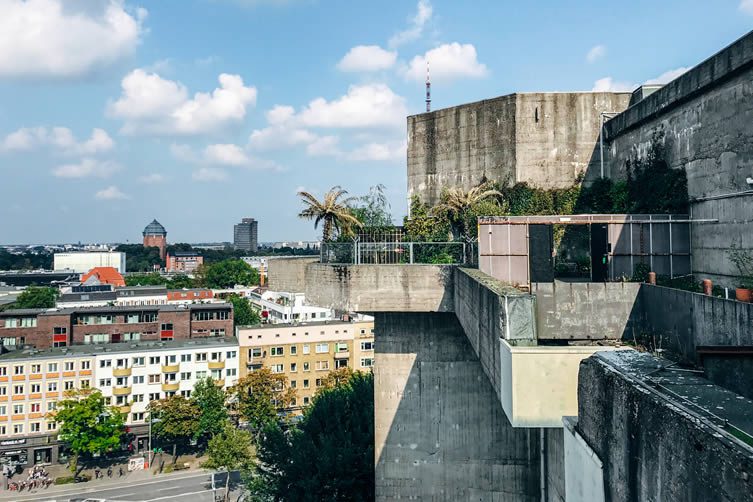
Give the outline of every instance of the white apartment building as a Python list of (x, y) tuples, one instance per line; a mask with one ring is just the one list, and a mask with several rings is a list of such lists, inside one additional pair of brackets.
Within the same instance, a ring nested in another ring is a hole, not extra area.
[(262, 322), (273, 324), (296, 322), (323, 321), (328, 321), (336, 319), (334, 310), (306, 304), (305, 293), (276, 292), (267, 290), (263, 291), (251, 292), (247, 297), (253, 305), (261, 311)]
[(96, 267), (110, 267), (114, 268), (121, 274), (126, 272), (126, 254), (122, 252), (108, 251), (94, 251), (90, 252), (74, 252), (54, 253), (53, 265), (54, 271), (70, 270), (74, 272), (83, 274)]

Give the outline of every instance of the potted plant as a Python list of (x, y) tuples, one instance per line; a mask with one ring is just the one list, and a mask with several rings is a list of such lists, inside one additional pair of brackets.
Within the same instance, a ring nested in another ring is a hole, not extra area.
[(736, 291), (736, 298), (738, 301), (752, 303), (753, 301), (753, 251), (740, 248), (733, 243), (729, 251), (729, 256), (730, 260), (736, 267), (739, 275), (739, 279)]

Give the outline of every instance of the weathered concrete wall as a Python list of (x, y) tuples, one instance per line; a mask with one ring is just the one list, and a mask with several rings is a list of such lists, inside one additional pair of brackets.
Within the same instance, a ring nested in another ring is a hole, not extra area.
[(576, 93), (532, 93), (514, 94), (408, 117), (408, 194), (431, 204), (437, 201), (443, 187), (461, 187), (466, 190), (476, 185), (484, 178), (505, 183), (525, 182), (544, 188), (560, 188), (572, 186), (593, 160), (599, 132), (600, 112), (620, 112), (626, 108), (630, 97), (629, 93)]
[(556, 281), (552, 283), (533, 283), (531, 292), (536, 296), (537, 315), (536, 322), (538, 339), (543, 340), (571, 340), (575, 339), (592, 340), (610, 339), (615, 340), (626, 338), (632, 340), (640, 326), (640, 310), (639, 299), (640, 283), (572, 283)]
[(543, 429), (544, 441), (544, 462), (546, 502), (565, 502), (565, 466), (564, 437), (563, 428), (557, 428), (555, 429)]
[(407, 166), (408, 170), (408, 196), (417, 195), (422, 200), (431, 204), (437, 203), (443, 187), (462, 187), (466, 190), (476, 185), (484, 178), (502, 181), (515, 179), (515, 117), (516, 95), (510, 95), (407, 117), (408, 137)]
[[(632, 155), (645, 155), (655, 131), (663, 130), (665, 134), (666, 160), (672, 168), (686, 169), (690, 199), (698, 199), (690, 205), (693, 219), (718, 219), (719, 223), (697, 223), (692, 227), (693, 272), (733, 285), (736, 272), (727, 255), (730, 245), (734, 243), (748, 249), (753, 247), (753, 192), (745, 179), (753, 174), (753, 128), (750, 121), (753, 116), (753, 31), (608, 122), (605, 126), (611, 176), (619, 178), (624, 177), (626, 162)], [(739, 194), (713, 200), (702, 199), (735, 193)]]
[(268, 268), (267, 274), (268, 278), (268, 286), (271, 290), (290, 292), (305, 292), (304, 286), (306, 282), (306, 267), (310, 264), (319, 262), (319, 257), (309, 257), (291, 258), (271, 258), (267, 260)]
[(473, 500), (538, 502), (540, 493), (539, 430), (513, 429), (507, 420), (496, 396), (455, 316), (448, 313), (377, 313), (375, 321), (376, 361), (375, 365), (376, 501), (401, 499), (444, 501)]
[(605, 498), (603, 464), (595, 453), (577, 431), (577, 417), (563, 417), (563, 427), (564, 443), (563, 441), (565, 472), (565, 500), (572, 502), (603, 502)]
[[(710, 423), (684, 411), (671, 396), (654, 391), (643, 383), (647, 374), (660, 363), (647, 354), (630, 351), (598, 353), (581, 363), (578, 394), (579, 398), (577, 430), (603, 463), (605, 500), (613, 502), (642, 500), (729, 501), (752, 500), (753, 488), (750, 478), (753, 473), (753, 449), (717, 432)], [(632, 373), (632, 368), (643, 367), (640, 372)], [(714, 391), (704, 386), (704, 392)]]

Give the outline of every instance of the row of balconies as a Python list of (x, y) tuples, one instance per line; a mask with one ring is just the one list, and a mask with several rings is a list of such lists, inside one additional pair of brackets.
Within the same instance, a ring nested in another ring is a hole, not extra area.
[(0, 383), (4, 382), (13, 381), (37, 380), (41, 380), (43, 377), (47, 379), (56, 379), (61, 377), (74, 377), (78, 374), (80, 376), (92, 376), (92, 370), (81, 370), (77, 372), (75, 371), (69, 371), (49, 373), (42, 374), (42, 373), (25, 374), (8, 376), (0, 376)]
[[(132, 373), (132, 367), (114, 367), (111, 374), (115, 377), (129, 377)], [(161, 371), (164, 373), (176, 373), (180, 371), (180, 363), (173, 364), (165, 364), (161, 365)], [(207, 365), (210, 370), (220, 370), (225, 368), (225, 361), (208, 361)]]

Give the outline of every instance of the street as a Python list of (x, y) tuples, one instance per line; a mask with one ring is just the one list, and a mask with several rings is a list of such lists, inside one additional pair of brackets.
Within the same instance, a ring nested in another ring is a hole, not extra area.
[[(105, 486), (97, 486), (93, 482), (81, 484), (53, 487), (47, 490), (41, 490), (21, 493), (16, 496), (10, 495), (6, 492), (0, 496), (0, 500), (7, 501), (83, 502), (85, 500), (98, 500), (116, 502), (167, 502), (183, 500), (189, 500), (199, 502), (213, 502), (213, 496), (211, 486), (211, 474), (206, 472), (182, 476), (171, 476), (164, 479), (143, 479), (109, 483)], [(221, 496), (225, 479), (223, 474), (218, 474), (216, 495)], [(237, 499), (237, 493), (231, 494), (231, 500)]]

